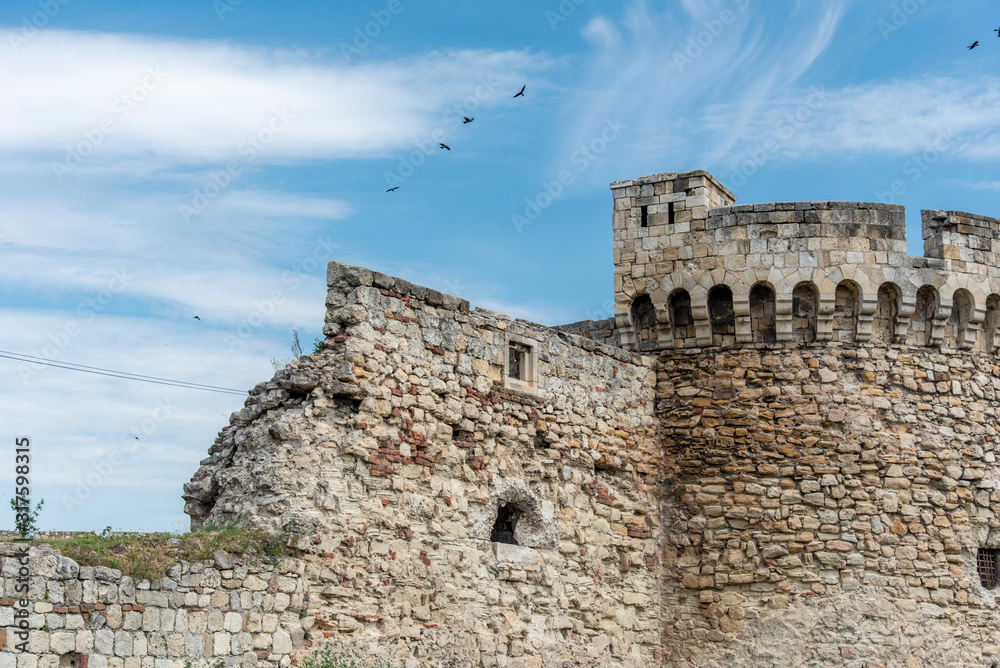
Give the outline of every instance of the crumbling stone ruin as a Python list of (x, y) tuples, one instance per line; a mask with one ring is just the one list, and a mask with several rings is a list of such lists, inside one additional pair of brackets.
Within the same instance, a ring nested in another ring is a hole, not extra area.
[(371, 655), (410, 659), (410, 665), (482, 666), (647, 665), (660, 646), (658, 480), (662, 458), (656, 434), (654, 360), (632, 352), (470, 306), (463, 300), (362, 268), (330, 264), (325, 352), (302, 358), (252, 390), (245, 408), (233, 418), (184, 492), (192, 524), (242, 522), (294, 533), (305, 552), (311, 616), (306, 622), (310, 640), (357, 648)]
[[(325, 351), (299, 359), (256, 388), (217, 439), (183, 494), (193, 527), (234, 522), (288, 532), (303, 553), (277, 573), (251, 574), (199, 564), (213, 579), (180, 568), (176, 583), (139, 583), (153, 591), (230, 583), (238, 596), (167, 596), (170, 620), (191, 619), (189, 600), (207, 613), (196, 624), (204, 639), (172, 637), (148, 620), (149, 633), (166, 633), (165, 649), (153, 659), (135, 649), (90, 650), (91, 668), (180, 668), (217, 662), (288, 666), (292, 658), (326, 642), (415, 666), (688, 666), (990, 666), (1000, 661), (1000, 518), (996, 453), (1000, 374), (997, 352), (1000, 317), (1000, 220), (958, 212), (923, 211), (924, 259), (907, 256), (903, 208), (881, 204), (818, 202), (743, 205), (709, 173), (660, 174), (612, 184), (615, 318), (550, 328), (472, 307), (464, 300), (360, 267), (329, 265)], [(62, 664), (53, 633), (44, 668)], [(17, 567), (4, 559), (4, 590)], [(0, 668), (15, 667), (5, 648)]]

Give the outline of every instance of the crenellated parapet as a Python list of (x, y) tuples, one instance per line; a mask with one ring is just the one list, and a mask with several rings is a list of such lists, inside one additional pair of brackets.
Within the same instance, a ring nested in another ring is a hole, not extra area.
[(615, 318), (624, 348), (643, 351), (748, 344), (806, 344), (816, 342), (899, 344), (995, 352), (1000, 321), (1000, 220), (959, 212), (923, 211), (924, 258), (911, 258), (906, 251), (905, 211), (902, 206), (854, 202), (784, 202), (736, 206), (733, 194), (705, 171), (682, 174), (666, 173), (613, 184), (614, 201)]

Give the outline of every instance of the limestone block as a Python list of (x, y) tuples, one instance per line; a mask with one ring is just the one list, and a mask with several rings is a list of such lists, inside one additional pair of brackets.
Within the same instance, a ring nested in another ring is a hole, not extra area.
[(283, 629), (281, 629), (274, 632), (272, 643), (272, 652), (276, 654), (290, 654), (293, 650), (293, 648), (290, 634)]

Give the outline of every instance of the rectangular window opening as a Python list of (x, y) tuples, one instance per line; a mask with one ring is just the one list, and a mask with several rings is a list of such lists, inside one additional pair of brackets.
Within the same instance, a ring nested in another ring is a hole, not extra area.
[(980, 548), (977, 553), (977, 569), (982, 586), (988, 590), (992, 590), (996, 588), (998, 583), (998, 573), (1000, 573), (1000, 566), (998, 566), (998, 560), (1000, 560), (1000, 549)]
[(518, 380), (528, 380), (527, 376), (527, 360), (528, 348), (523, 345), (515, 343), (510, 343), (508, 353), (508, 377)]
[(641, 227), (645, 228), (648, 227), (648, 206), (643, 206), (640, 208), (641, 214)]
[(671, 201), (668, 205), (668, 224), (673, 225), (675, 221), (675, 204)]

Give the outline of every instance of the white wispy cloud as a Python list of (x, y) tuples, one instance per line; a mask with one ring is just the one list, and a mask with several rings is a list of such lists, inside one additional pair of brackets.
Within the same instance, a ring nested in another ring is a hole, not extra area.
[[(509, 102), (507, 91), (550, 63), (546, 56), (526, 51), (455, 50), (432, 51), (399, 60), (349, 64), (325, 54), (176, 38), (48, 30), (15, 49), (0, 49), (0, 157), (3, 251), (0, 276), (10, 286), (24, 286), (37, 293), (80, 295), (80, 299), (107, 289), (110, 272), (122, 271), (131, 279), (115, 293), (115, 300), (132, 300), (169, 317), (200, 312), (224, 323), (237, 324), (277, 297), (270, 323), (292, 325), (321, 318), (324, 268), (337, 248), (336, 231), (318, 229), (320, 224), (349, 219), (355, 207), (344, 199), (259, 186), (241, 174), (268, 166), (380, 156), (461, 124), (457, 103), (473, 99), (480, 110)], [(225, 174), (233, 162), (244, 181)]]
[[(620, 16), (596, 16), (582, 32), (594, 49), (579, 92), (580, 99), (570, 107), (573, 121), (566, 124), (565, 151), (592, 141), (609, 118), (620, 117), (629, 129), (619, 144), (604, 159), (621, 166), (621, 172), (632, 173), (637, 162), (662, 163), (662, 155), (668, 151), (678, 161), (677, 168), (696, 163), (701, 167), (730, 153), (752, 127), (761, 109), (797, 86), (805, 73), (828, 50), (850, 3), (846, 0), (827, 3), (798, 3), (782, 20), (788, 23), (782, 30), (765, 24), (769, 16), (753, 10), (753, 3), (743, 0), (711, 0), (670, 4), (634, 0), (625, 4)], [(728, 112), (724, 124), (720, 123), (708, 144), (700, 134), (705, 108), (724, 106)]]
[[(984, 77), (971, 80), (955, 77), (936, 76), (920, 79), (896, 80), (823, 91), (823, 101), (816, 105), (807, 124), (791, 133), (786, 142), (788, 150), (801, 153), (830, 155), (875, 153), (897, 155), (932, 149), (960, 152), (967, 158), (977, 160), (992, 160), (1000, 157), (1000, 78)], [(803, 101), (809, 91), (801, 91), (803, 98), (789, 96), (771, 101), (761, 116), (756, 131), (762, 134)], [(719, 123), (730, 113), (723, 111)]]
[(620, 39), (620, 34), (614, 24), (607, 17), (599, 16), (591, 20), (587, 25), (583, 31), (583, 35), (587, 40), (596, 45), (603, 48), (610, 48), (616, 45)]
[[(351, 65), (330, 62), (310, 53), (245, 47), (228, 43), (51, 30), (42, 32), (18, 50), (0, 49), (0, 85), (6, 102), (0, 107), (0, 150), (8, 154), (69, 154), (77, 147), (107, 159), (131, 158), (195, 164), (225, 160), (251, 150), (255, 137), (267, 146), (259, 151), (260, 160), (339, 159), (390, 151), (447, 123), (444, 114), (455, 101), (478, 95), (484, 108), (507, 100), (507, 95), (494, 95), (498, 87), (510, 87), (526, 74), (545, 66), (546, 58), (524, 51), (465, 50), (432, 52), (405, 60)], [(287, 120), (287, 128), (269, 140), (275, 126)]]
[(223, 198), (218, 204), (221, 209), (239, 212), (247, 212), (260, 216), (335, 219), (346, 218), (351, 212), (351, 207), (347, 202), (316, 197), (259, 191), (234, 192)]
[[(793, 3), (786, 14), (755, 12), (751, 2), (740, 0), (708, 0), (667, 5), (646, 0), (633, 0), (616, 16), (597, 16), (581, 32), (593, 48), (576, 105), (572, 105), (564, 135), (566, 155), (596, 138), (608, 118), (619, 118), (628, 128), (623, 137), (599, 157), (604, 169), (590, 172), (597, 181), (609, 173), (635, 173), (637, 163), (652, 171), (664, 169), (663, 156), (670, 156), (670, 169), (706, 168), (721, 171), (737, 167), (768, 142), (767, 158), (818, 159), (870, 155), (893, 156), (936, 150), (971, 160), (986, 161), (1000, 159), (1000, 77), (962, 72), (921, 73), (908, 78), (876, 79), (839, 87), (818, 83), (843, 57), (840, 37), (847, 18), (871, 27), (870, 42), (880, 41), (876, 27), (880, 8), (849, 0), (821, 3)], [(858, 49), (869, 48), (856, 30), (846, 38)], [(801, 110), (803, 117), (788, 119)]]
[(63, 293), (67, 294), (70, 314), (87, 310), (87, 303), (102, 299), (102, 311), (114, 311), (127, 301), (137, 301), (169, 318), (199, 316), (206, 320), (235, 327), (245, 320), (260, 320), (270, 327), (299, 325), (310, 322), (322, 324), (326, 263), (335, 256), (322, 249), (314, 253), (307, 248), (299, 261), (284, 267), (271, 266), (260, 261), (243, 260), (224, 256), (215, 261), (199, 258), (73, 253), (55, 254), (46, 249), (5, 248), (4, 262), (0, 264), (0, 279), (7, 285), (30, 284), (32, 293), (49, 297)]

